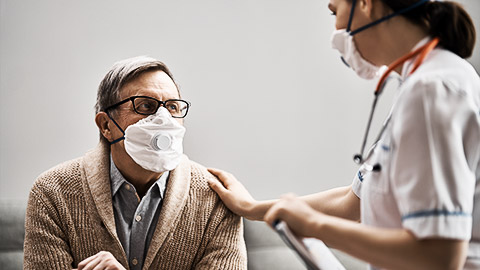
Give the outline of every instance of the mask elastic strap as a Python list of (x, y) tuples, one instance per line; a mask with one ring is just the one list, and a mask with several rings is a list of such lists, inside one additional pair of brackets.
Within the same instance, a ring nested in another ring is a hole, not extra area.
[(356, 0), (352, 0), (352, 5), (351, 9), (348, 23), (346, 31), (349, 32), (350, 32), (351, 28), (352, 20), (353, 20), (353, 16), (356, 4)]
[[(376, 21), (372, 22), (357, 29), (349, 33), (352, 35), (352, 36), (368, 28), (387, 20), (398, 15), (400, 15), (418, 7), (423, 4), (432, 0), (421, 0), (416, 3), (411, 5), (411, 6), (405, 8), (386, 16), (381, 18)], [(349, 20), (349, 26), (348, 24), (347, 33), (350, 28), (350, 26), (351, 22)], [(351, 11), (350, 18), (352, 18), (353, 6)], [(354, 0), (353, 3), (357, 2)]]
[(118, 124), (110, 115), (107, 111), (107, 114), (109, 118), (110, 118), (122, 133), (124, 136), (123, 136), (119, 138), (114, 140), (115, 141), (110, 142), (110, 145), (114, 144), (120, 141), (125, 139), (125, 133), (123, 130)]
[[(352, 0), (352, 5), (349, 17), (349, 19), (346, 31), (349, 32), (350, 32), (352, 22), (353, 18), (354, 10), (355, 10), (356, 2), (358, 0)], [(350, 68), (350, 66), (344, 58), (343, 56), (340, 56), (341, 59), (344, 64), (349, 68)]]

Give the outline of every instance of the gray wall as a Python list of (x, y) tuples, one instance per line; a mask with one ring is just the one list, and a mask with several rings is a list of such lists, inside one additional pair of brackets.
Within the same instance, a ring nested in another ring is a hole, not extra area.
[[(138, 55), (149, 55), (167, 62), (181, 86), (184, 98), (190, 100), (193, 106), (186, 122), (187, 130), (185, 149), (190, 158), (207, 166), (219, 167), (234, 173), (257, 198), (272, 198), (287, 192), (303, 194), (350, 183), (356, 167), (352, 160), (353, 153), (359, 150), (375, 83), (360, 80), (340, 62), (338, 54), (329, 48), (334, 19), (326, 8), (328, 0), (252, 0), (234, 1), (228, 0), (126, 1), (0, 0), (0, 198), (26, 198), (34, 179), (43, 171), (63, 161), (80, 156), (97, 144), (98, 138), (93, 109), (98, 84), (114, 61)], [(480, 28), (480, 0), (463, 0), (466, 6)], [(391, 95), (386, 93), (377, 116), (379, 122), (385, 115)], [(479, 46), (470, 61), (480, 70)]]

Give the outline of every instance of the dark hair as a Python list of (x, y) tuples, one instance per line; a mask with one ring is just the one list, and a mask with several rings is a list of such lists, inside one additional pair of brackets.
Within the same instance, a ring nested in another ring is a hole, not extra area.
[[(467, 58), (472, 55), (475, 43), (476, 35), (474, 24), (470, 16), (460, 4), (450, 1), (430, 1), (401, 15), (416, 24), (423, 26), (427, 31), (429, 35), (440, 39), (439, 45), (463, 58)], [(395, 12), (410, 6), (420, 0), (381, 0)]]

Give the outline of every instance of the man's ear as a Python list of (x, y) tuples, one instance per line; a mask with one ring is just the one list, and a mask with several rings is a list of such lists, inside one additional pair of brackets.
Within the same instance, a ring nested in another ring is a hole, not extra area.
[(373, 10), (373, 5), (375, 0), (359, 0), (359, 7), (360, 9), (367, 17), (372, 18)]
[(110, 119), (106, 113), (104, 112), (98, 112), (95, 117), (95, 120), (96, 124), (99, 129), (100, 133), (110, 142), (112, 141), (112, 134), (110, 128), (110, 124), (109, 126)]

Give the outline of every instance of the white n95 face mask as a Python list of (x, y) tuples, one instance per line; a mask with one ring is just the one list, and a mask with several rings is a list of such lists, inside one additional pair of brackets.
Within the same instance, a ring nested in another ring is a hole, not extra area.
[(385, 69), (374, 65), (363, 58), (357, 49), (354, 42), (353, 37), (346, 29), (340, 29), (333, 32), (331, 40), (332, 48), (338, 50), (340, 53), (344, 62), (356, 72), (359, 77), (369, 80), (381, 76)]
[(183, 152), (183, 139), (186, 129), (171, 116), (167, 109), (160, 107), (156, 113), (147, 117), (128, 127), (125, 131), (125, 140), (124, 145), (126, 151), (134, 161), (144, 169), (158, 173), (175, 169), (180, 162)]

